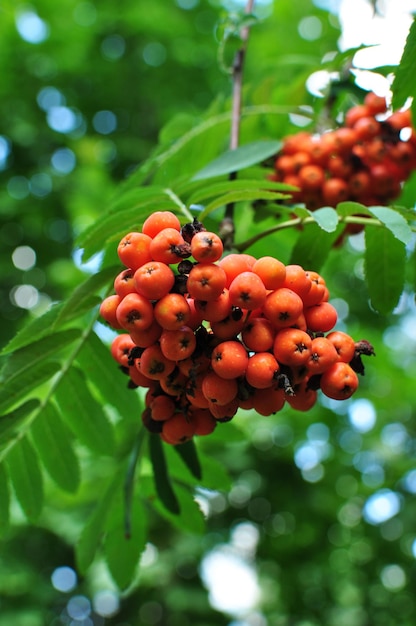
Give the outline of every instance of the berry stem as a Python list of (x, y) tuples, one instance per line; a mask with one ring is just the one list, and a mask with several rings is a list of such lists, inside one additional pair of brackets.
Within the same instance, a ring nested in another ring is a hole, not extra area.
[(187, 219), (191, 222), (193, 221), (194, 217), (190, 212), (186, 206), (174, 192), (169, 188), (165, 188), (164, 191), (169, 197), (178, 207)]

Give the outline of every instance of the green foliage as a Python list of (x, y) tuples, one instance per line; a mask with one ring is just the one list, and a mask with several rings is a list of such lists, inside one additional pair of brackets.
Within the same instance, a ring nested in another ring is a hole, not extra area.
[[(258, 531), (259, 578), (265, 582), (262, 610), (271, 624), (320, 623), (332, 615), (331, 622), (357, 626), (366, 607), (369, 623), (383, 623), (378, 610), (390, 611), (391, 594), (416, 614), (409, 594), (380, 585), (380, 571), (395, 562), (405, 569), (413, 565), (414, 507), (404, 478), (413, 470), (415, 348), (406, 330), (412, 322), (416, 269), (414, 245), (414, 181), (410, 180), (393, 206), (369, 206), (350, 201), (312, 211), (291, 202), (292, 187), (268, 179), (273, 159), (286, 135), (298, 130), (296, 116), (319, 122), (330, 114), (328, 101), (340, 110), (360, 92), (350, 75), (325, 99), (313, 98), (304, 87), (309, 73), (324, 68), (344, 75), (356, 49), (332, 55), (339, 33), (335, 21), (308, 1), (275, 3), (275, 13), (264, 20), (240, 15), (223, 23), (226, 59), (238, 44), (241, 27), (255, 25), (250, 42), (241, 123), (241, 148), (228, 150), (231, 111), (229, 79), (217, 74), (212, 28), (220, 13), (211, 2), (200, 2), (186, 11), (173, 3), (126, 2), (115, 23), (112, 3), (101, 3), (92, 26), (64, 27), (80, 7), (70, 0), (61, 7), (45, 0), (39, 3), (39, 14), (50, 20), (52, 37), (37, 49), (17, 38), (12, 19), (14, 7), (7, 8), (0, 30), (10, 43), (0, 56), (0, 66), (18, 106), (1, 108), (14, 154), (4, 179), (11, 190), (23, 170), (34, 190), (39, 171), (53, 178), (53, 193), (24, 199), (2, 192), (5, 221), (0, 233), (8, 251), (0, 259), (5, 280), (4, 335), (0, 374), (0, 535), (15, 548), (21, 527), (28, 523), (36, 534), (44, 527), (73, 551), (77, 570), (93, 590), (101, 566), (132, 607), (124, 620), (135, 625), (142, 592), (150, 603), (161, 602), (175, 626), (178, 597), (202, 594), (196, 564), (215, 545), (230, 545), (233, 530), (245, 522)], [(127, 378), (110, 356), (109, 343), (114, 333), (98, 321), (98, 303), (112, 290), (114, 277), (121, 270), (115, 250), (120, 237), (138, 228), (153, 210), (175, 211), (183, 224), (198, 216), (210, 229), (219, 230), (226, 206), (235, 205), (235, 251), (269, 254), (323, 273), (333, 298), (350, 313), (340, 321), (356, 337), (373, 342), (377, 356), (368, 363), (357, 398), (368, 401), (378, 416), (373, 432), (354, 430), (350, 419), (351, 401), (336, 407), (322, 401), (307, 415), (285, 409), (269, 419), (250, 413), (218, 426), (214, 434), (173, 448), (143, 429), (144, 390), (127, 388)], [(52, 84), (63, 93), (69, 106), (80, 112), (86, 130), (62, 135), (45, 125), (45, 111), (16, 95), (24, 93), (38, 94)], [(378, 487), (400, 492), (402, 507), (392, 525), (371, 525), (362, 516), (366, 500)], [(10, 290), (27, 279), (48, 292), (50, 307), (25, 315), (8, 301)], [(416, 33), (413, 23), (393, 85), (393, 107), (400, 107), (415, 90), (410, 71)], [(316, 475), (300, 467), (297, 454), (312, 440), (313, 427), (325, 433)], [(35, 248), (43, 274), (19, 274), (9, 259), (19, 244)], [(73, 150), (78, 166), (67, 178), (45, 168), (58, 147)], [(108, 138), (85, 122), (106, 109), (115, 111), (121, 127)], [(298, 24), (311, 14), (320, 21), (323, 34), (317, 42), (299, 37)], [(202, 616), (185, 603), (190, 623), (227, 623), (203, 602)], [(76, 265), (70, 255), (74, 245), (84, 261), (97, 260), (91, 275)], [(147, 568), (140, 562), (149, 544), (159, 550), (159, 563)], [(123, 73), (117, 67), (117, 35), (126, 47)], [(346, 227), (363, 227), (363, 233), (349, 240)], [(165, 50), (167, 62), (157, 65), (157, 54)], [(358, 612), (345, 617), (344, 608), (354, 605)], [(29, 68), (29, 85), (23, 85), (24, 67)], [(152, 63), (137, 62), (138, 51)], [(140, 95), (130, 86), (143, 83)], [(388, 439), (396, 434), (396, 448)]]

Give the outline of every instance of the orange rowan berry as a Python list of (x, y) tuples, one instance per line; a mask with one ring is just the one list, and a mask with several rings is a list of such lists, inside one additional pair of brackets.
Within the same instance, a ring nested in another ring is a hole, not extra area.
[(154, 316), (157, 322), (166, 330), (176, 330), (187, 324), (191, 317), (191, 310), (188, 302), (186, 298), (180, 294), (172, 293), (168, 293), (156, 302), (154, 309)]
[(341, 127), (333, 131), (334, 143), (336, 147), (336, 153), (340, 155), (344, 155), (349, 153), (357, 141), (357, 137), (355, 132), (353, 128), (345, 127)]
[(406, 110), (398, 111), (393, 112), (385, 121), (395, 130), (399, 131), (404, 128), (412, 126), (412, 120), (411, 109)]
[(163, 330), (160, 336), (159, 342), (161, 350), (165, 357), (174, 361), (179, 361), (190, 357), (194, 351), (196, 346), (196, 338), (194, 332), (190, 327), (184, 326), (176, 330)]
[(223, 406), (217, 403), (209, 403), (209, 410), (215, 419), (223, 422), (230, 421), (234, 416), (237, 412), (239, 408), (239, 402), (237, 398), (235, 398)]
[(295, 391), (294, 395), (287, 395), (286, 400), (290, 407), (298, 411), (306, 412), (310, 410), (316, 403), (317, 399), (317, 391), (313, 389), (308, 387), (308, 379), (305, 379), (299, 384), (295, 386)]
[(368, 195), (371, 191), (372, 187), (372, 183), (370, 174), (366, 170), (362, 170), (355, 173), (350, 177), (348, 181), (349, 189), (349, 193), (352, 197), (357, 199), (362, 198)]
[(169, 292), (173, 286), (175, 281), (175, 276), (171, 268), (164, 263), (157, 261), (151, 261), (138, 268), (134, 274), (134, 284), (137, 292), (150, 300), (156, 300), (161, 298)]
[(320, 379), (320, 387), (323, 393), (328, 397), (337, 400), (343, 400), (351, 397), (358, 387), (359, 381), (356, 373), (349, 364), (341, 361), (335, 363), (325, 370)]
[(285, 393), (281, 388), (277, 389), (274, 387), (270, 387), (266, 389), (256, 389), (252, 397), (254, 410), (262, 416), (269, 416), (278, 412), (282, 409), (285, 403)]
[(187, 282), (187, 289), (190, 296), (196, 300), (208, 301), (217, 299), (221, 294), (226, 284), (226, 275), (224, 271), (220, 266), (213, 263), (200, 263), (194, 266), (189, 274)]
[(369, 115), (368, 117), (362, 117), (355, 123), (353, 128), (357, 135), (358, 141), (367, 141), (373, 138), (378, 136), (380, 132), (380, 124), (373, 116)]
[(112, 341), (110, 348), (110, 352), (113, 358), (121, 365), (128, 368), (128, 362), (130, 358), (130, 354), (131, 350), (135, 347), (135, 345), (131, 338), (127, 333), (117, 335)]
[(332, 331), (325, 336), (334, 346), (338, 354), (339, 360), (345, 362), (350, 363), (354, 356), (355, 352), (355, 342), (353, 338), (349, 335), (341, 331)]
[(228, 289), (224, 288), (219, 296), (214, 300), (194, 300), (195, 309), (200, 314), (202, 319), (211, 322), (218, 322), (224, 319), (230, 314), (232, 307), (230, 300)]
[(220, 405), (225, 405), (232, 401), (237, 395), (238, 389), (238, 385), (235, 379), (225, 379), (212, 371), (208, 371), (205, 375), (202, 381), (202, 391), (207, 400), (212, 403), (216, 403)]
[(137, 269), (142, 265), (152, 259), (150, 251), (150, 244), (152, 240), (149, 236), (143, 233), (135, 232), (130, 232), (124, 236), (118, 244), (117, 251), (120, 261), (128, 268), (135, 271)]
[(171, 396), (160, 394), (153, 399), (150, 404), (151, 416), (153, 420), (158, 421), (164, 421), (171, 418), (176, 410), (176, 406), (175, 402)]
[(194, 235), (191, 240), (191, 253), (195, 260), (199, 262), (214, 262), (220, 259), (223, 253), (223, 244), (219, 236), (215, 233), (207, 231), (201, 231)]
[(327, 302), (321, 302), (321, 303), (304, 308), (304, 315), (308, 329), (313, 332), (326, 332), (332, 329), (335, 325), (337, 321), (337, 312), (334, 306)]
[(197, 353), (185, 359), (178, 361), (178, 367), (181, 373), (182, 373), (188, 378), (194, 378), (198, 374), (204, 373), (209, 369), (211, 360), (209, 356), (205, 354)]
[(311, 355), (312, 344), (312, 340), (309, 334), (302, 330), (294, 328), (285, 328), (278, 331), (275, 338), (273, 346), (273, 353), (278, 362), (285, 365), (293, 367), (298, 367), (306, 364)]
[(230, 303), (234, 306), (249, 310), (256, 309), (262, 307), (267, 295), (267, 291), (261, 278), (257, 274), (252, 271), (246, 271), (248, 272), (243, 272), (234, 278), (229, 287), (229, 295)]
[(137, 387), (143, 388), (147, 388), (151, 386), (154, 381), (146, 376), (138, 370), (136, 366), (129, 366), (128, 372), (131, 380), (133, 384)]
[(153, 319), (149, 327), (148, 327), (143, 330), (130, 330), (130, 334), (131, 338), (136, 346), (144, 348), (149, 346), (158, 341), (161, 335), (163, 330), (159, 323), (154, 319)]
[(368, 117), (370, 114), (369, 108), (364, 104), (359, 104), (350, 108), (345, 114), (345, 126), (351, 128), (355, 127), (358, 120), (365, 117)]
[(288, 175), (295, 174), (296, 169), (294, 159), (294, 155), (280, 154), (276, 159), (274, 165), (276, 171), (281, 180)]
[(205, 396), (202, 390), (202, 384), (205, 377), (205, 372), (201, 372), (196, 375), (189, 378), (186, 385), (185, 390), (185, 394), (187, 399), (192, 406), (198, 408), (209, 408), (209, 402)]
[(116, 310), (116, 316), (119, 324), (128, 331), (144, 330), (149, 328), (154, 318), (153, 313), (153, 308), (149, 300), (136, 293), (129, 293), (121, 301)]
[[(151, 257), (149, 260), (159, 261), (168, 265), (178, 263), (184, 258), (182, 251), (186, 245), (184, 240), (180, 232), (174, 228), (164, 228), (150, 241), (149, 250)], [(190, 250), (188, 256), (190, 255)]]
[(180, 232), (181, 226), (180, 221), (176, 215), (169, 211), (156, 211), (147, 217), (142, 226), (142, 232), (153, 238), (161, 231), (167, 228), (172, 228)]
[(196, 308), (195, 301), (192, 297), (185, 297), (188, 304), (190, 312), (190, 317), (186, 323), (186, 325), (190, 327), (194, 330), (198, 329), (201, 325), (204, 319), (203, 313)]
[(266, 289), (276, 289), (284, 285), (283, 284), (286, 276), (286, 268), (284, 264), (276, 258), (269, 256), (265, 256), (256, 260), (251, 270), (260, 277)]
[(248, 355), (246, 349), (239, 341), (233, 340), (230, 340), (219, 343), (212, 351), (211, 364), (212, 368), (220, 377), (228, 379), (237, 378), (240, 376), (244, 375), (248, 362)]
[(114, 292), (122, 298), (129, 293), (133, 293), (136, 291), (134, 281), (134, 271), (129, 268), (120, 272), (116, 277), (114, 281)]
[(191, 421), (194, 428), (194, 435), (199, 436), (203, 436), (211, 434), (215, 429), (217, 425), (217, 420), (213, 416), (211, 412), (207, 409), (193, 409), (191, 413)]
[(264, 314), (270, 321), (275, 328), (289, 327), (293, 324), (302, 312), (303, 308), (303, 303), (299, 295), (290, 289), (283, 287), (269, 293), (266, 298), (263, 308)]
[(371, 115), (375, 115), (383, 113), (387, 110), (387, 104), (385, 96), (379, 96), (372, 92), (366, 94), (364, 100), (364, 104), (368, 110)]
[(169, 419), (163, 422), (163, 426), (161, 434), (161, 438), (167, 443), (173, 445), (178, 445), (189, 441), (194, 436), (194, 427), (190, 418), (188, 418), (186, 414), (182, 412), (177, 412)]
[(228, 288), (234, 278), (241, 273), (246, 271), (250, 271), (256, 261), (256, 258), (248, 254), (231, 253), (219, 260), (218, 265), (225, 271), (226, 277), (226, 287)]
[(311, 281), (311, 286), (308, 292), (303, 299), (304, 307), (311, 306), (319, 303), (325, 299), (327, 292), (326, 282), (320, 274), (315, 271), (306, 271), (306, 275)]
[(328, 159), (327, 169), (331, 176), (332, 177), (340, 179), (347, 179), (352, 173), (353, 169), (352, 164), (347, 161), (344, 156), (334, 154)]
[(245, 324), (245, 314), (241, 310), (237, 318), (233, 317), (233, 310), (231, 310), (230, 314), (224, 318), (218, 321), (211, 321), (210, 324), (212, 331), (216, 337), (221, 340), (232, 339), (236, 337), (243, 329)]
[(279, 371), (279, 365), (275, 357), (269, 352), (256, 352), (249, 358), (245, 374), (246, 381), (255, 389), (265, 389), (271, 386), (275, 383), (277, 375)]
[(271, 321), (265, 317), (250, 317), (242, 331), (241, 336), (244, 343), (249, 350), (262, 352), (270, 350), (272, 348), (276, 331)]
[(308, 191), (314, 191), (320, 189), (325, 179), (325, 173), (322, 167), (318, 165), (313, 164), (309, 164), (301, 168), (298, 173), (302, 189)]
[(186, 385), (188, 382), (188, 377), (183, 374), (177, 366), (173, 371), (165, 377), (159, 378), (159, 383), (162, 390), (168, 395), (175, 397), (179, 397), (185, 390)]
[(169, 359), (164, 356), (159, 345), (157, 344), (153, 344), (145, 349), (135, 363), (137, 369), (150, 379), (155, 380), (159, 380), (169, 375), (175, 369), (175, 362)]
[(116, 294), (108, 296), (101, 302), (99, 309), (99, 313), (102, 318), (114, 329), (120, 329), (123, 327), (118, 320), (117, 315), (117, 309), (120, 304), (122, 300), (122, 297)]
[(347, 181), (341, 178), (337, 178), (333, 177), (335, 178), (330, 178), (324, 181), (322, 187), (322, 196), (325, 204), (331, 206), (335, 206), (339, 203), (344, 201), (348, 199), (349, 193), (349, 186)]
[(304, 268), (299, 265), (295, 264), (290, 264), (286, 266), (286, 273), (285, 280), (282, 286), (290, 289), (299, 295), (302, 300), (309, 292), (311, 288), (311, 280)]
[(312, 339), (311, 352), (310, 356), (306, 364), (309, 375), (321, 374), (339, 359), (337, 352), (332, 342), (325, 337), (317, 337)]

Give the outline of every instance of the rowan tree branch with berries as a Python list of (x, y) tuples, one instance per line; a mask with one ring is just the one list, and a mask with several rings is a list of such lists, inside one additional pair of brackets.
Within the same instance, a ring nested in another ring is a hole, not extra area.
[[(243, 472), (240, 457), (282, 466), (316, 487), (325, 463), (334, 461), (320, 450), (315, 464), (302, 466), (297, 455), (304, 445), (293, 435), (317, 424), (328, 433), (328, 451), (338, 451), (352, 474), (363, 460), (352, 454), (365, 432), (344, 437), (350, 406), (368, 398), (384, 412), (386, 372), (378, 383), (380, 357), (393, 342), (385, 329), (415, 289), (408, 260), (414, 261), (415, 210), (407, 201), (414, 188), (416, 141), (411, 108), (402, 108), (407, 94), (402, 72), (408, 73), (408, 47), (393, 86), (394, 110), (387, 98), (341, 83), (322, 106), (309, 97), (302, 81), (288, 104), (269, 75), (242, 104), (249, 39), (255, 55), (255, 32), (267, 27), (256, 16), (255, 0), (248, 0), (242, 12), (224, 21), (219, 49), (224, 67), (229, 45), (233, 55), (228, 66), (230, 93), (184, 131), (184, 117), (161, 133), (160, 145), (119, 187), (110, 205), (78, 235), (77, 244), (86, 261), (100, 255), (99, 268), (45, 314), (28, 322), (2, 351), (0, 401), (0, 518), (8, 528), (13, 512), (8, 501), (17, 501), (27, 521), (39, 523), (51, 481), (74, 506), (77, 528), (74, 557), (79, 574), (87, 576), (103, 560), (115, 585), (127, 595), (140, 584), (139, 564), (147, 545), (165, 541), (168, 532), (202, 533), (216, 514), (214, 508), (204, 517), (197, 503), (202, 494), (221, 492), (226, 493)], [(369, 484), (350, 477), (325, 487), (340, 499), (353, 482), (351, 511), (363, 505)], [(252, 514), (261, 532), (275, 540), (290, 524), (280, 511), (274, 515)], [(350, 534), (359, 522), (344, 511), (338, 515)], [(323, 105), (329, 125), (325, 131), (314, 132)], [(343, 545), (335, 517), (331, 522), (333, 545)], [(84, 489), (81, 474), (97, 464)], [(312, 104), (306, 111), (299, 103), (299, 93)], [(300, 130), (295, 122), (303, 111), (306, 127)], [(332, 63), (345, 70), (345, 54)], [(291, 444), (290, 461), (280, 452)], [(412, 49), (416, 36), (412, 27), (408, 45)], [(371, 323), (361, 323), (364, 310)], [(258, 430), (269, 437), (262, 442)]]

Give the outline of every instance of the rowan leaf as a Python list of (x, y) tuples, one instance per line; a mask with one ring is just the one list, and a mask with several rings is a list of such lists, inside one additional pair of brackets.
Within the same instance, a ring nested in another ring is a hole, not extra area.
[(177, 515), (181, 512), (178, 500), (173, 489), (169, 474), (163, 447), (161, 440), (157, 435), (149, 436), (149, 447), (150, 459), (153, 469), (154, 483), (158, 497), (165, 508), (171, 513)]
[(382, 206), (373, 206), (368, 208), (372, 215), (381, 221), (393, 234), (397, 239), (407, 245), (410, 241), (412, 237), (412, 231), (407, 221), (401, 213), (391, 208)]
[(404, 243), (395, 237), (388, 228), (367, 227), (365, 231), (365, 274), (372, 307), (383, 314), (388, 314), (395, 308), (403, 291), (405, 278), (406, 252)]
[(0, 538), (7, 532), (10, 522), (10, 500), (9, 481), (8, 476), (6, 470), (5, 464), (0, 464)]
[(49, 402), (38, 415), (31, 428), (31, 435), (41, 460), (45, 468), (49, 475), (56, 484), (65, 491), (72, 492), (76, 491), (80, 483), (80, 471), (79, 462), (73, 447), (71, 434), (62, 419), (56, 407), (53, 403)]
[(92, 394), (81, 370), (73, 365), (68, 371), (57, 388), (55, 395), (63, 418), (70, 429), (82, 443), (92, 450), (100, 454), (111, 455), (114, 450), (114, 431), (100, 403)]
[(282, 145), (280, 141), (270, 140), (256, 141), (239, 147), (233, 150), (229, 150), (217, 158), (212, 161), (193, 176), (192, 180), (200, 180), (223, 175), (238, 171), (256, 164), (278, 153)]
[(38, 460), (37, 452), (26, 436), (10, 450), (6, 461), (9, 473), (14, 489), (17, 498), (28, 520), (35, 521), (39, 516), (43, 506), (43, 500), (44, 496), (43, 487), (43, 479)]

